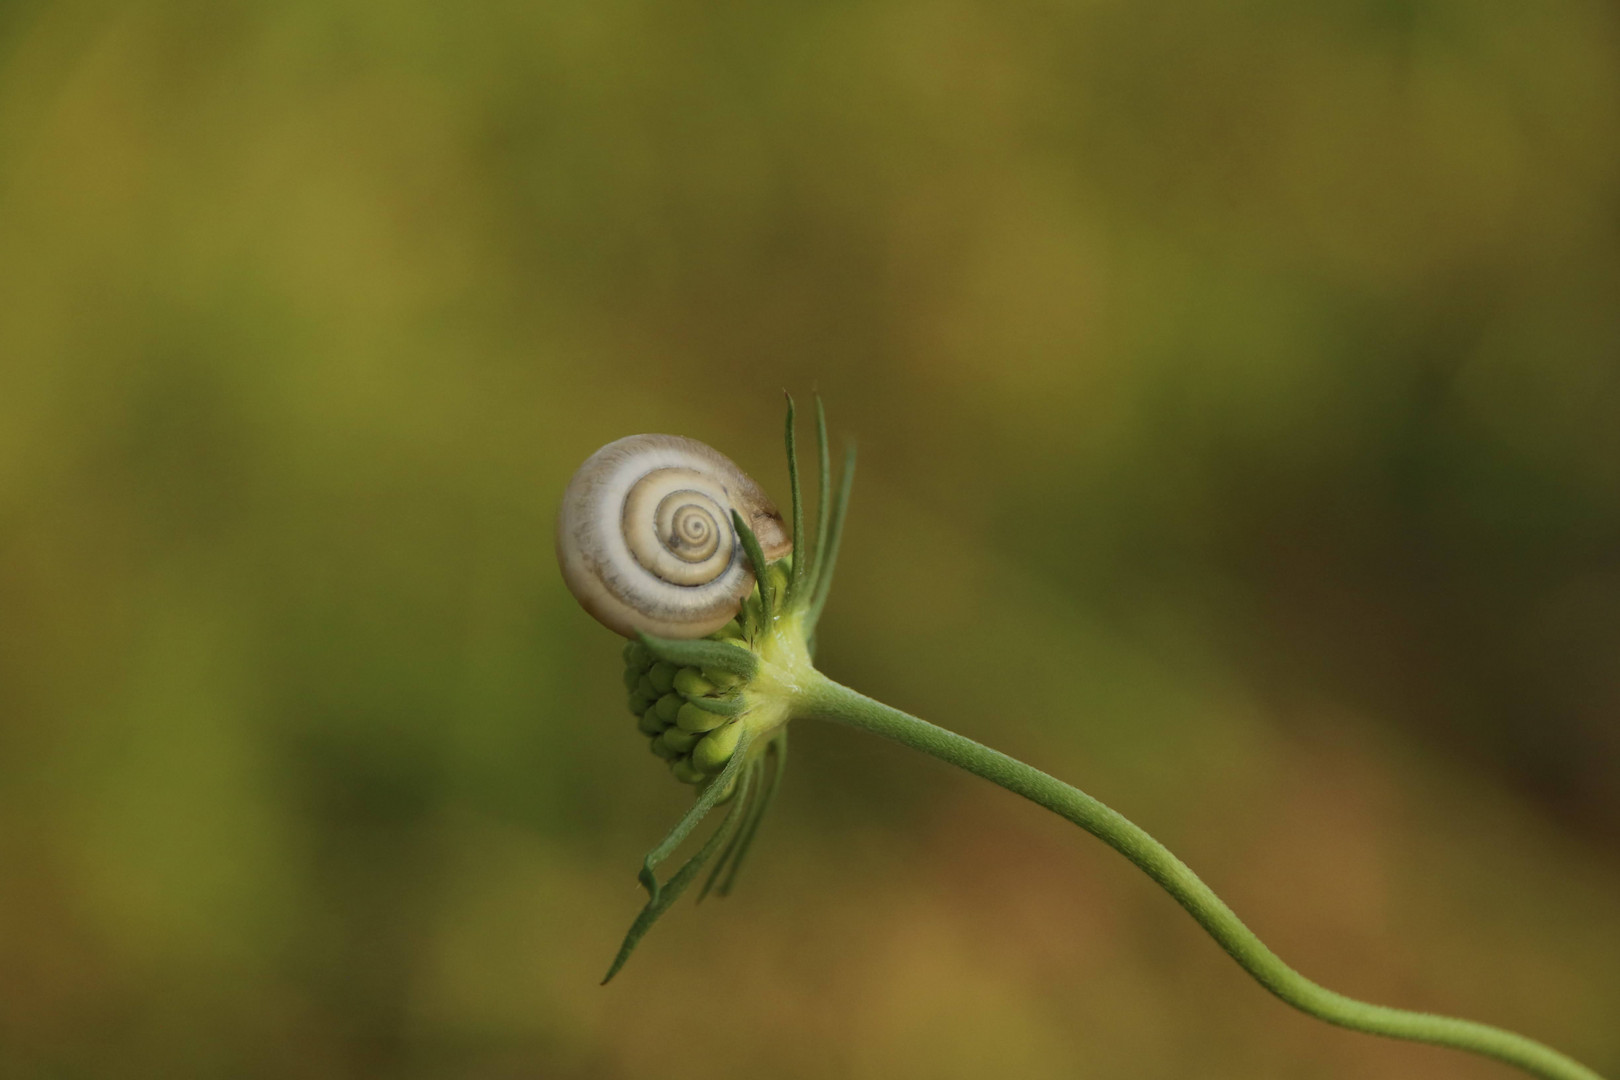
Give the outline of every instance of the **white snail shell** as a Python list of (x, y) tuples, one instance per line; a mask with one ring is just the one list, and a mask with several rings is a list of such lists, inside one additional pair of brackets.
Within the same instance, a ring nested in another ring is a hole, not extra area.
[(754, 531), (768, 562), (791, 551), (791, 540), (778, 510), (757, 483), (723, 455), (704, 444), (681, 436), (646, 434), (620, 438), (597, 451), (577, 471), (566, 489), (558, 522), (557, 555), (565, 583), (588, 612), (615, 632), (632, 638), (638, 631), (669, 638), (696, 638), (712, 633), (736, 615), (755, 580), (730, 515), (735, 508)]

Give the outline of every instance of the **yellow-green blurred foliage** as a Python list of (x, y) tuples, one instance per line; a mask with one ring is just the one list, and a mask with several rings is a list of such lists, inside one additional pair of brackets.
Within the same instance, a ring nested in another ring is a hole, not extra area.
[(621, 703), (616, 640), (577, 609), (553, 569), (552, 512), (570, 472), (597, 445), (632, 431), (677, 431), (717, 445), (782, 495), (781, 389), (821, 389), (864, 460), (820, 658), (832, 676), (1024, 757), (1102, 797), (1161, 836), (1302, 970), (1349, 994), (1503, 1023), (1620, 1071), (1620, 9), (1608, 0), (715, 4), (564, 0), (11, 3), (0, 6), (0, 1075), (11, 1077), (895, 1078), (1506, 1077), (1501, 1066), (1328, 1029), (1267, 998), (1137, 871), (1078, 831), (984, 784), (852, 732), (800, 724), (786, 788), (734, 898), (675, 909), (610, 988), (595, 985), (639, 903), (636, 863), (691, 797), (646, 751)]

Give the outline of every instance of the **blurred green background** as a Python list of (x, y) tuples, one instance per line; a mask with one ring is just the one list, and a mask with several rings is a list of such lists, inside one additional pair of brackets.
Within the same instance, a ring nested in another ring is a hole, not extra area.
[(735, 897), (674, 910), (610, 988), (596, 985), (640, 901), (635, 867), (691, 797), (648, 754), (621, 702), (617, 640), (578, 610), (554, 571), (552, 514), (571, 471), (598, 445), (633, 431), (677, 431), (719, 446), (781, 496), (781, 389), (824, 392), (836, 432), (859, 440), (863, 464), (820, 657), (833, 677), (1028, 759), (1113, 803), (1194, 865), (1287, 960), (1342, 992), (1509, 1025), (1620, 1073), (1620, 11), (1611, 0), (1324, 0), (1320, 2), (834, 3), (10, 2), (0, 7), (0, 1076), (13, 1077), (887, 1078), (1507, 1077), (1504, 1066), (1329, 1029), (1266, 997), (1143, 875), (1085, 835), (999, 790), (852, 731), (800, 724), (787, 784)]

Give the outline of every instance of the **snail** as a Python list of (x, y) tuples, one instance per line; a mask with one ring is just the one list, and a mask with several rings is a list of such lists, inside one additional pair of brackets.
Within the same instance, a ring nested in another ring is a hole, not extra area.
[(590, 615), (626, 638), (641, 632), (667, 638), (692, 639), (715, 632), (735, 616), (754, 585), (754, 576), (731, 519), (734, 508), (756, 533), (767, 562), (791, 552), (792, 543), (781, 514), (762, 488), (728, 458), (701, 442), (680, 436), (644, 434), (621, 438), (597, 450), (575, 473), (565, 492), (557, 528), (557, 557), (566, 584)]

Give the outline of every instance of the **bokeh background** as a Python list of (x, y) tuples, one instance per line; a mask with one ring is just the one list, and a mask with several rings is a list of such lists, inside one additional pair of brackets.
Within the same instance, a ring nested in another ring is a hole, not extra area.
[(554, 572), (552, 514), (572, 469), (599, 444), (632, 431), (677, 431), (719, 446), (780, 494), (782, 390), (819, 391), (863, 460), (820, 659), (834, 677), (1028, 759), (1100, 796), (1165, 839), (1297, 967), (1348, 994), (1503, 1023), (1620, 1073), (1620, 10), (1611, 0), (883, 1), (789, 5), (591, 0), (10, 3), (0, 6), (0, 1075), (7, 1077), (886, 1078), (1507, 1077), (1504, 1066), (1342, 1032), (1296, 1015), (1254, 987), (1166, 896), (1101, 844), (995, 788), (849, 730), (800, 724), (786, 786), (736, 896), (672, 911), (610, 988), (596, 984), (640, 902), (635, 867), (691, 797), (648, 754), (621, 702), (617, 641), (577, 609)]

